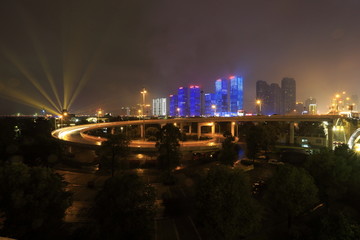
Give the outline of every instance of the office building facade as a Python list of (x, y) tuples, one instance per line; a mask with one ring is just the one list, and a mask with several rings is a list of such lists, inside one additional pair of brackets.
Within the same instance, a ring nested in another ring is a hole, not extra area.
[(189, 112), (189, 89), (186, 87), (179, 87), (178, 92), (178, 106), (179, 112), (178, 110), (178, 115), (182, 117), (185, 117), (190, 115)]
[(191, 85), (189, 89), (189, 108), (190, 116), (194, 117), (195, 116), (200, 116), (201, 114), (201, 91), (199, 86), (195, 85)]
[(166, 116), (167, 114), (167, 99), (165, 98), (155, 98), (157, 99), (153, 99), (153, 105), (152, 103), (153, 111), (153, 116)]
[(229, 78), (230, 82), (230, 111), (231, 115), (238, 115), (239, 112), (243, 110), (243, 78), (238, 76), (232, 76)]
[(176, 95), (170, 95), (169, 98), (169, 116), (178, 116), (178, 110), (177, 112), (178, 106), (178, 96)]
[(287, 78), (283, 78), (281, 82), (281, 87), (283, 94), (283, 114), (288, 114), (294, 111), (296, 107), (296, 83), (294, 79), (293, 78), (289, 78), (285, 77)]

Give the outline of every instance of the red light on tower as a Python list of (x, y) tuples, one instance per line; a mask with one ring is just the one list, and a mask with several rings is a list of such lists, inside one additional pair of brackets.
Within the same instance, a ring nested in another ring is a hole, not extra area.
[(236, 77), (233, 75), (228, 78), (230, 79), (234, 79)]

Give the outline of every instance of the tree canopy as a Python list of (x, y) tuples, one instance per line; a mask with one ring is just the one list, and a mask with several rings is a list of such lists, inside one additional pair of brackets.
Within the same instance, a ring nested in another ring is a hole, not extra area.
[(98, 224), (100, 236), (103, 239), (151, 239), (153, 232), (153, 219), (155, 215), (155, 189), (149, 185), (142, 182), (138, 175), (129, 173), (123, 173), (108, 179), (105, 183), (102, 190), (98, 194), (96, 198), (96, 204), (94, 210), (94, 216)]
[(323, 201), (329, 204), (329, 202), (333, 201), (348, 195), (349, 194), (353, 196), (359, 196), (360, 182), (360, 160), (358, 156), (345, 145), (341, 145), (333, 150), (323, 149), (318, 153), (311, 155), (305, 166), (314, 178), (320, 190), (320, 195)]
[(218, 156), (218, 160), (223, 164), (232, 166), (237, 159), (238, 157), (238, 153), (237, 149), (238, 145), (234, 143), (233, 144), (234, 137), (226, 133), (224, 133), (224, 137), (226, 137), (223, 143), (222, 144), (222, 148)]
[(129, 143), (130, 145), (130, 140), (125, 134), (121, 133), (115, 135), (109, 134), (107, 137), (107, 141), (103, 142), (99, 150), (100, 158), (100, 168), (104, 170), (111, 170), (112, 176), (113, 176), (116, 169), (122, 168), (126, 168), (126, 158), (130, 152)]
[(200, 183), (197, 192), (197, 207), (199, 215), (199, 219), (204, 225), (210, 236), (215, 239), (236, 239), (249, 233), (258, 227), (261, 220), (261, 215), (259, 207), (251, 195), (249, 181), (241, 169), (232, 169), (222, 165), (211, 168), (205, 178)]
[(158, 147), (159, 152), (159, 156), (158, 158), (160, 167), (164, 169), (171, 169), (175, 167), (179, 164), (180, 158), (180, 153), (179, 148), (180, 146), (179, 141), (181, 137), (181, 134), (179, 128), (178, 128), (172, 124), (169, 123), (164, 126), (161, 129), (158, 134), (157, 139), (158, 137), (158, 141), (156, 144), (157, 149)]
[(72, 194), (64, 190), (66, 184), (58, 174), (53, 173), (51, 169), (40, 167), (29, 167), (22, 163), (8, 163), (0, 165), (0, 213), (3, 213), (5, 218), (4, 227), (1, 231), (3, 236), (15, 237), (23, 239), (40, 237), (45, 238), (58, 234), (61, 226), (65, 211), (71, 204), (71, 198)]
[(277, 212), (287, 214), (289, 227), (291, 226), (291, 220), (293, 216), (297, 216), (314, 207), (318, 200), (318, 189), (315, 184), (313, 179), (309, 173), (305, 169), (294, 167), (290, 165), (283, 165), (279, 167), (270, 180), (265, 195), (265, 197), (270, 206)]

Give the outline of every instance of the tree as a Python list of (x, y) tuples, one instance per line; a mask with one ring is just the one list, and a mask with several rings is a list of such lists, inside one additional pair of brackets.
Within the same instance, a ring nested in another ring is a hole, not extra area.
[(210, 236), (215, 239), (236, 239), (249, 233), (256, 229), (261, 220), (261, 214), (259, 206), (251, 196), (249, 181), (243, 171), (239, 169), (232, 169), (225, 166), (217, 166), (210, 169), (206, 177), (201, 181), (197, 190), (197, 198), (196, 202), (198, 212), (199, 220), (203, 224)]
[(317, 195), (318, 191), (313, 179), (307, 171), (302, 168), (297, 168), (290, 165), (284, 165), (279, 167), (270, 180), (265, 194), (265, 198), (271, 207), (276, 211), (287, 214), (288, 220), (288, 228), (291, 228), (292, 222), (292, 218), (299, 215), (312, 208), (318, 201)]
[(340, 213), (334, 213), (329, 215), (322, 219), (321, 223), (320, 228), (318, 239), (323, 240), (355, 240), (360, 239), (360, 224), (354, 221), (343, 213), (339, 212)]
[(359, 157), (345, 145), (341, 145), (334, 150), (323, 149), (318, 153), (310, 156), (309, 160), (305, 163), (305, 167), (314, 178), (316, 183), (320, 190), (320, 198), (329, 206), (332, 202), (349, 195), (354, 196), (358, 196), (358, 189), (360, 189), (360, 161)]
[(223, 164), (232, 166), (237, 159), (238, 157), (237, 147), (238, 145), (234, 143), (233, 144), (234, 137), (230, 134), (226, 132), (224, 133), (224, 137), (226, 137), (223, 143), (222, 144), (222, 148), (218, 156), (218, 160)]
[(100, 151), (101, 158), (100, 163), (100, 168), (105, 169), (111, 169), (111, 175), (114, 176), (115, 170), (119, 168), (124, 167), (124, 162), (126, 158), (129, 154), (130, 150), (129, 146), (130, 142), (129, 138), (125, 135), (125, 134), (121, 133), (120, 134), (114, 135), (111, 134), (107, 136), (107, 141), (103, 142), (99, 151)]
[(255, 159), (256, 155), (260, 150), (264, 150), (266, 152), (270, 150), (275, 146), (276, 142), (278, 139), (278, 135), (280, 131), (280, 126), (277, 125), (273, 123), (269, 123), (265, 122), (266, 123), (255, 125), (247, 125), (244, 127), (245, 135), (245, 139), (247, 147), (247, 156), (251, 159)]
[(146, 138), (150, 141), (156, 141), (157, 138), (155, 137), (158, 135), (159, 129), (155, 127), (149, 127), (147, 128), (146, 129), (145, 134)]
[(5, 223), (0, 235), (24, 239), (31, 238), (35, 238), (50, 239), (55, 237), (59, 232), (66, 209), (71, 205), (71, 198), (72, 194), (64, 190), (66, 184), (58, 174), (53, 173), (51, 169), (40, 167), (29, 167), (22, 163), (7, 163), (0, 166), (0, 213), (4, 213)]
[(169, 123), (164, 126), (163, 126), (158, 134), (158, 141), (156, 144), (157, 149), (158, 147), (159, 155), (158, 160), (161, 168), (169, 170), (175, 167), (179, 164), (180, 158), (180, 153), (179, 148), (180, 146), (179, 141), (181, 137), (181, 134), (179, 128), (178, 128), (172, 124)]
[(96, 198), (96, 204), (94, 210), (94, 216), (98, 224), (101, 239), (151, 239), (153, 232), (153, 219), (155, 215), (155, 201), (156, 197), (154, 188), (149, 185), (142, 182), (138, 175), (129, 173), (122, 173), (106, 181), (103, 188), (98, 194)]

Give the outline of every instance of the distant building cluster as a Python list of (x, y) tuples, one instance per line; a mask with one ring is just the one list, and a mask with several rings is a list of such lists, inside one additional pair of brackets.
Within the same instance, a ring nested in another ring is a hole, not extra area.
[[(243, 112), (243, 78), (239, 76), (231, 76), (228, 78), (221, 78), (215, 81), (215, 93), (204, 93), (198, 85), (192, 85), (188, 87), (179, 87), (177, 93), (169, 96), (169, 110), (167, 115), (173, 117), (184, 117), (207, 116), (237, 116)], [(157, 102), (157, 99), (152, 100)], [(156, 115), (154, 111), (154, 115)]]
[(292, 78), (283, 78), (281, 82), (281, 87), (276, 83), (269, 84), (265, 81), (259, 80), (256, 84), (256, 90), (257, 108), (258, 113), (267, 115), (278, 114), (288, 114), (292, 113), (296, 111), (296, 81)]

